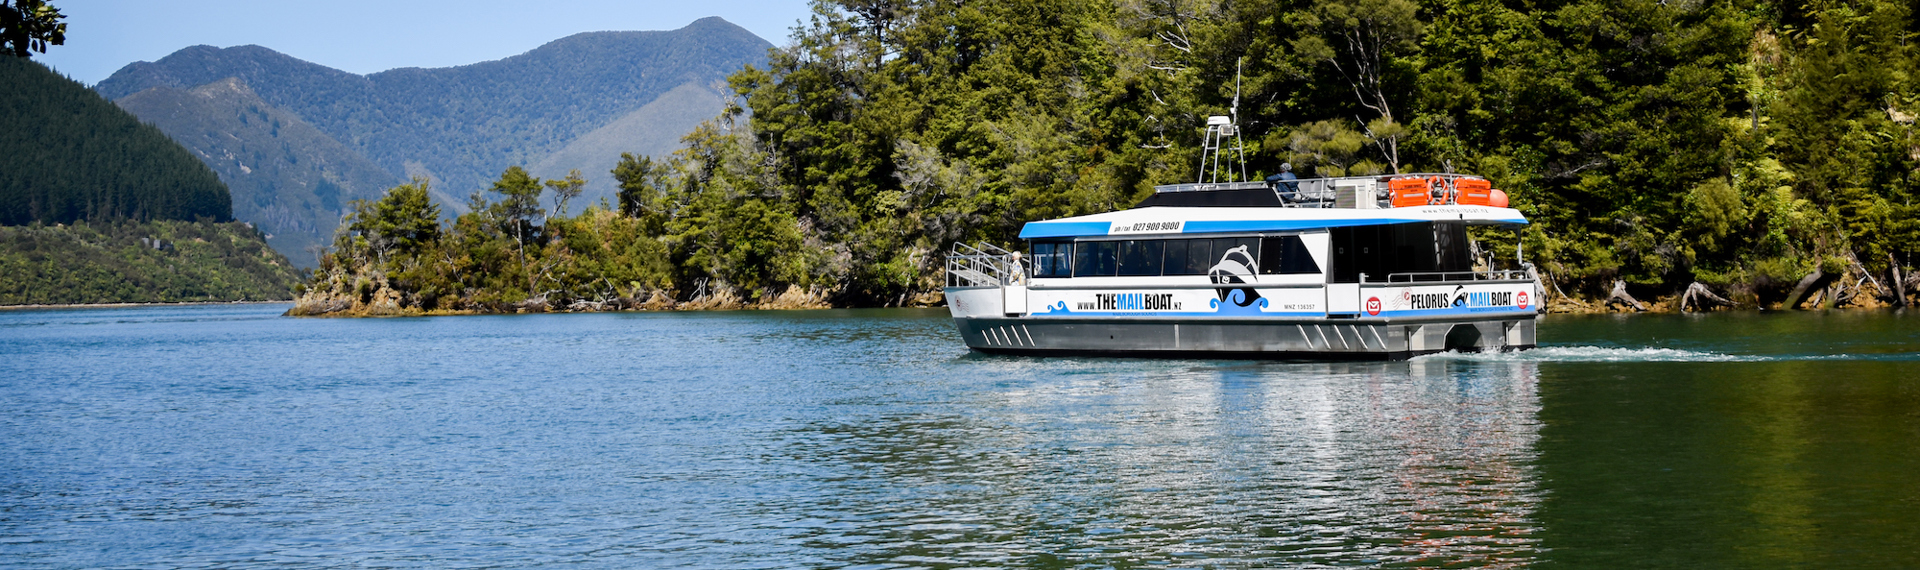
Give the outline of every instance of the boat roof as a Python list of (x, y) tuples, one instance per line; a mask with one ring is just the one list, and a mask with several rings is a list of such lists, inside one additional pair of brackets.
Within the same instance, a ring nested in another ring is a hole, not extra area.
[(1375, 209), (1335, 208), (1250, 207), (1228, 208), (1206, 207), (1147, 207), (1083, 216), (1027, 223), (1018, 236), (1022, 239), (1160, 234), (1196, 234), (1310, 230), (1403, 223), (1461, 221), (1471, 225), (1523, 226), (1530, 222), (1516, 209), (1484, 206), (1434, 205)]

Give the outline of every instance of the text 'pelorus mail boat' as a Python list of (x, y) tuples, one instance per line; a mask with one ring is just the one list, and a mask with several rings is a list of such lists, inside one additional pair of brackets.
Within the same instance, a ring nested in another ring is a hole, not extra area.
[(1516, 259), (1512, 269), (1492, 269), (1498, 260), (1479, 256), (1468, 226), (1517, 229), (1529, 223), (1484, 177), (1447, 173), (1307, 179), (1278, 176), (1267, 182), (1207, 181), (1218, 168), (1221, 140), (1238, 135), (1229, 117), (1213, 117), (1209, 122), (1200, 183), (1163, 186), (1135, 209), (1027, 223), (1018, 236), (1027, 242), (1026, 255), (995, 246), (958, 244), (948, 259), (946, 300), (967, 346), (981, 352), (1036, 355), (1064, 354), (1206, 358), (1399, 359), (1434, 352), (1531, 349), (1543, 295), (1532, 266)]

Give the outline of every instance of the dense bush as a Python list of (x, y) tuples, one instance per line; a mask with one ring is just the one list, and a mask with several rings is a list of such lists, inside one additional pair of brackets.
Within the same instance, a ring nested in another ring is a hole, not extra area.
[(286, 258), (273, 251), (255, 229), (238, 222), (223, 223), (170, 221), (136, 222), (124, 221), (54, 225), (0, 226), (0, 305), (269, 300), (288, 300), (300, 278)]
[(577, 187), (577, 179), (541, 181), (517, 166), (507, 170), (489, 192), (473, 194), (470, 212), (443, 224), (440, 209), (429, 201), (428, 182), (422, 178), (392, 189), (377, 201), (356, 201), (336, 237), (333, 247), (322, 255), (303, 304), (331, 308), (301, 312), (328, 312), (379, 305), (388, 310), (459, 310), (500, 311), (531, 307), (541, 310), (586, 299), (604, 306), (672, 288), (664, 248), (660, 240), (642, 231), (642, 221), (596, 205), (575, 217), (550, 216), (538, 200), (551, 189)]
[[(450, 291), (473, 302), (507, 302), (559, 289), (581, 296), (607, 282), (688, 289), (703, 282), (761, 297), (796, 286), (834, 291), (840, 304), (879, 305), (938, 288), (940, 255), (956, 241), (1012, 242), (1024, 222), (1124, 208), (1151, 193), (1151, 185), (1192, 180), (1205, 117), (1236, 112), (1248, 144), (1250, 175), (1263, 176), (1289, 161), (1308, 176), (1451, 170), (1486, 174), (1536, 223), (1524, 233), (1526, 252), (1558, 290), (1599, 297), (1618, 279), (1656, 294), (1675, 292), (1696, 281), (1729, 288), (1748, 301), (1780, 300), (1806, 274), (1810, 284), (1884, 282), (1912, 260), (1920, 235), (1915, 199), (1920, 146), (1912, 131), (1920, 103), (1913, 38), (1920, 27), (1908, 5), (1890, 0), (1780, 4), (1740, 0), (1683, 2), (1568, 0), (1517, 4), (1492, 0), (1298, 0), (1252, 3), (1170, 0), (1000, 2), (816, 0), (813, 18), (762, 67), (748, 67), (730, 79), (737, 100), (725, 114), (685, 138), (686, 148), (668, 160), (629, 157), (615, 172), (623, 183), (619, 211), (591, 210), (601, 242), (597, 245), (569, 218), (536, 223), (493, 210), (462, 217), (445, 239)], [(1495, 245), (1499, 260), (1513, 257), (1510, 242)]]

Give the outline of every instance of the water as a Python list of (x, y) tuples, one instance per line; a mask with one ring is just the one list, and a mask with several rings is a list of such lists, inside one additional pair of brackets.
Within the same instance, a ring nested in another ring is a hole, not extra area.
[(941, 310), (559, 315), (362, 320), (298, 320), (277, 317), (282, 305), (0, 312), (0, 566), (15, 568), (911, 568), (1213, 568), (1375, 566), (1516, 567), (1916, 567), (1920, 552), (1920, 318), (1890, 313), (1547, 318), (1540, 327), (1543, 349), (1513, 354), (1437, 355), (1400, 363), (1341, 364), (992, 357), (966, 353)]

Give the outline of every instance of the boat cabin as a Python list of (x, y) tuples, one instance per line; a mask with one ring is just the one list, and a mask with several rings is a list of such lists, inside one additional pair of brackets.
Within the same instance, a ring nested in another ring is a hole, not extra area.
[(1205, 353), (1220, 355), (1394, 358), (1449, 349), (1522, 348), (1532, 346), (1540, 294), (1532, 269), (1498, 270), (1476, 260), (1469, 226), (1522, 227), (1529, 222), (1483, 179), (1471, 176), (1423, 174), (1253, 183), (1167, 185), (1135, 209), (1027, 223), (1019, 236), (1028, 243), (1025, 256), (997, 248), (958, 245), (948, 264), (948, 304), (971, 348), (998, 352), (1178, 355)]

